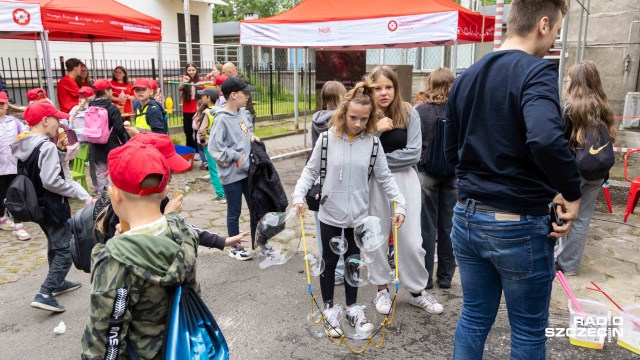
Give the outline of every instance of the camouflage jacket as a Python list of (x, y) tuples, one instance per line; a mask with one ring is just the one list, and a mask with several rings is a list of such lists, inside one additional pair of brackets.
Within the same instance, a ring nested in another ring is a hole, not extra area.
[(199, 293), (199, 286), (196, 280), (196, 265), (198, 238), (194, 230), (187, 226), (182, 217), (176, 213), (164, 215), (168, 224), (158, 235), (137, 234), (129, 235), (125, 234), (115, 237), (105, 244), (97, 244), (91, 253), (93, 262), (90, 314), (82, 340), (82, 359), (130, 359), (128, 351), (133, 350), (139, 359), (158, 359), (162, 348), (169, 301), (168, 290), (187, 281)]
[[(249, 111), (252, 117), (256, 116), (254, 105), (252, 99), (251, 94), (250, 92), (249, 97), (247, 103), (245, 107), (247, 111)], [(250, 79), (247, 77), (242, 74), (244, 73), (238, 72), (238, 77), (244, 81), (247, 85), (251, 85), (250, 83)], [(251, 122), (253, 123), (253, 119)]]

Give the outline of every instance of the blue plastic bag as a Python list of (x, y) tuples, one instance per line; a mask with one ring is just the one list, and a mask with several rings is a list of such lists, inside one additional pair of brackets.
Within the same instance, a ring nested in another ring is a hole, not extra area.
[(164, 346), (166, 355), (161, 357), (168, 360), (189, 359), (202, 360), (206, 359), (219, 360), (229, 360), (229, 349), (221, 330), (206, 305), (198, 295), (190, 286), (183, 285), (176, 288), (170, 304)]

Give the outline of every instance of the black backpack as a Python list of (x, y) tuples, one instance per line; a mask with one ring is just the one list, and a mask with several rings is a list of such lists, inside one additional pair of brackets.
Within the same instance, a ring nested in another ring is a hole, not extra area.
[(429, 156), (420, 160), (427, 174), (439, 177), (445, 177), (455, 175), (455, 166), (452, 165), (446, 160), (444, 148), (444, 133), (446, 117), (438, 115), (436, 117), (436, 122), (433, 131), (434, 131), (433, 138), (429, 152)]
[(611, 138), (607, 128), (603, 125), (599, 125), (597, 129), (589, 129), (586, 134), (584, 147), (576, 151), (576, 162), (583, 178), (587, 180), (597, 180), (607, 178), (609, 171), (615, 164), (615, 157)]
[[(7, 189), (6, 197), (4, 201), (7, 209), (12, 215), (16, 222), (33, 222), (40, 223), (43, 219), (43, 212), (41, 208), (35, 187), (33, 183), (26, 174), (24, 164), (20, 163), (18, 167), (18, 174)], [(36, 147), (26, 162), (37, 161), (39, 154), (40, 148), (45, 141), (41, 141)]]

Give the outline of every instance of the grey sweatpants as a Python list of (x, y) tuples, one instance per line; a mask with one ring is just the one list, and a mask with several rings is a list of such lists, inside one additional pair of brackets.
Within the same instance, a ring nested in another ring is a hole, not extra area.
[[(107, 188), (109, 185), (108, 175), (106, 175), (107, 170), (108, 172), (108, 167), (107, 162), (97, 161), (95, 161), (96, 174), (97, 180), (97, 189), (98, 187), (100, 193), (102, 193), (103, 189)], [(94, 183), (94, 193), (95, 191), (95, 187), (96, 187)]]
[[(398, 230), (398, 243), (395, 247), (398, 252), (398, 257), (400, 281), (409, 292), (418, 293), (425, 289), (428, 282), (429, 274), (425, 267), (425, 251), (422, 247), (421, 224), (421, 188), (417, 172), (412, 168), (392, 172), (401, 194), (406, 198), (406, 218), (404, 223)], [(378, 217), (381, 221), (381, 233), (387, 240), (391, 227), (391, 218), (394, 212), (389, 200), (381, 185), (372, 177), (369, 183), (369, 215)], [(389, 283), (391, 270), (388, 260), (388, 242), (386, 242), (372, 254), (373, 262), (368, 265), (370, 282), (376, 285), (384, 285)]]
[(602, 186), (604, 179), (589, 181), (583, 179), (581, 184), (582, 196), (579, 207), (577, 219), (572, 224), (570, 232), (566, 237), (562, 238), (559, 245), (562, 249), (556, 260), (556, 264), (565, 272), (570, 273), (576, 273), (582, 260), (583, 254), (587, 239), (590, 222), (594, 212), (598, 193)]

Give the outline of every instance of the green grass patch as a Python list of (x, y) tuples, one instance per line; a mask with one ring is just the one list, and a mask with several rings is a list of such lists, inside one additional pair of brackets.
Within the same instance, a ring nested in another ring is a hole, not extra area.
[(260, 124), (258, 124), (255, 129), (254, 133), (257, 137), (261, 138), (263, 137), (279, 135), (291, 132), (292, 130), (291, 126), (270, 126), (262, 127), (258, 126)]

